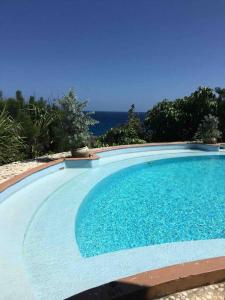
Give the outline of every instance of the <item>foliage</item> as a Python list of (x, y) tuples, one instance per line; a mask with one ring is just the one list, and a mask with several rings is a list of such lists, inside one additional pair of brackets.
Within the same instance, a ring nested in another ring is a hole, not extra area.
[[(24, 145), (17, 159), (23, 158), (26, 159), (32, 158), (50, 152), (57, 152), (66, 149), (67, 145), (63, 143), (63, 136), (62, 127), (60, 121), (60, 111), (56, 104), (45, 101), (43, 98), (36, 99), (35, 97), (31, 96), (28, 101), (24, 99), (21, 92), (17, 90), (15, 99), (11, 97), (4, 99), (2, 93), (0, 95), (0, 114), (5, 109), (10, 119), (14, 121), (15, 125), (20, 127), (20, 133), (23, 138)], [(11, 153), (8, 153), (9, 159), (10, 160)]]
[(106, 146), (117, 145), (128, 144), (132, 144), (145, 143), (145, 140), (143, 140), (144, 132), (142, 124), (140, 120), (140, 119), (135, 112), (135, 108), (134, 104), (132, 104), (128, 112), (128, 119), (127, 123), (115, 128), (111, 129), (99, 138), (96, 140), (95, 147)]
[(47, 108), (43, 106), (39, 106), (31, 103), (26, 109), (25, 115), (28, 116), (28, 122), (31, 121), (31, 126), (29, 127), (33, 130), (29, 131), (27, 127), (26, 134), (26, 139), (27, 143), (28, 151), (29, 152), (31, 157), (33, 157), (37, 156), (42, 153), (44, 153), (47, 148), (50, 148), (51, 139), (50, 138), (50, 125), (57, 119), (59, 119), (59, 117), (56, 111), (55, 111), (50, 108), (46, 109)]
[(0, 114), (0, 165), (5, 163), (9, 163), (19, 159), (19, 158), (23, 158), (21, 156), (21, 151), (23, 147), (23, 141), (20, 135), (21, 131), (21, 126), (17, 123), (9, 116), (5, 110), (4, 108)]
[(211, 114), (216, 116), (218, 109), (218, 100), (213, 90), (209, 88), (205, 87), (201, 87), (189, 96), (182, 99), (178, 99), (174, 101), (165, 100), (155, 105), (152, 109), (148, 111), (145, 121), (145, 127), (146, 131), (150, 137), (151, 141), (174, 141), (181, 140), (179, 141), (192, 140), (196, 132), (200, 123), (205, 116)]
[[(84, 111), (87, 103), (78, 101), (73, 91), (71, 91), (60, 100), (50, 101), (32, 96), (25, 100), (21, 91), (16, 91), (15, 97), (5, 98), (1, 90), (0, 92), (0, 164), (17, 160), (36, 157), (47, 153), (67, 151), (73, 147), (81, 147), (88, 144), (90, 139), (93, 140), (89, 129), (96, 121), (91, 118), (91, 114)], [(96, 147), (112, 145), (144, 143), (146, 141), (154, 142), (175, 141), (190, 141), (196, 138), (203, 140), (204, 142), (209, 139), (220, 138), (223, 142), (225, 139), (225, 89), (217, 87), (214, 90), (207, 87), (200, 87), (189, 96), (174, 101), (164, 100), (160, 102), (147, 112), (146, 117), (142, 124), (135, 110), (134, 104), (128, 111), (128, 120), (126, 123), (111, 129), (103, 135), (97, 138), (92, 142), (92, 146)]]
[(21, 91), (16, 91), (15, 97), (4, 98), (2, 92), (0, 92), (0, 113), (5, 110), (7, 112), (9, 120), (15, 124), (15, 130), (20, 128), (20, 135), (23, 136), (23, 146), (19, 155), (16, 150), (17, 156), (9, 152), (4, 154), (5, 156), (4, 161), (10, 161), (22, 158), (27, 159), (36, 157), (47, 153), (67, 151), (72, 147), (79, 147), (88, 142), (90, 136), (89, 127), (97, 122), (91, 118), (91, 114), (83, 111), (86, 106), (86, 102), (79, 102), (76, 98), (73, 91), (70, 91), (62, 100), (47, 101), (41, 97), (37, 100), (33, 95), (27, 100), (24, 99)]
[(82, 102), (78, 100), (73, 90), (70, 90), (68, 94), (63, 97), (59, 102), (63, 113), (63, 118), (62, 125), (63, 123), (64, 132), (68, 139), (69, 144), (71, 149), (79, 148), (85, 146), (89, 144), (91, 134), (89, 128), (98, 122), (91, 117), (92, 113), (84, 112), (87, 104), (87, 101)]
[(218, 118), (212, 115), (207, 115), (209, 116), (205, 116), (201, 123), (200, 123), (197, 131), (194, 137), (194, 139), (199, 140), (205, 143), (212, 143), (217, 141), (217, 139), (221, 137), (221, 133), (218, 128), (219, 123)]
[[(122, 144), (139, 143), (144, 141), (155, 142), (188, 141), (192, 141), (198, 129), (199, 125), (205, 116), (212, 115), (218, 117), (219, 123), (218, 127), (222, 134), (222, 139), (225, 139), (225, 89), (217, 88), (213, 89), (206, 87), (200, 87), (189, 96), (171, 101), (166, 99), (160, 102), (147, 112), (146, 117), (143, 124), (135, 118), (133, 117), (128, 122), (128, 123), (110, 130), (104, 135), (97, 139), (96, 146), (107, 145), (115, 145)], [(132, 106), (128, 114), (135, 115), (134, 110), (134, 106)]]
[(158, 142), (161, 141), (168, 141), (179, 140), (182, 134), (180, 131), (180, 127), (181, 111), (179, 107), (178, 102), (174, 102), (166, 100), (163, 101), (154, 106), (152, 110), (148, 111), (145, 120), (145, 125), (146, 131), (150, 140)]

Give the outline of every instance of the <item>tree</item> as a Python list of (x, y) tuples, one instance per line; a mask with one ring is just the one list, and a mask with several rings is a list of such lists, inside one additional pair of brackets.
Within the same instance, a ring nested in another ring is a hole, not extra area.
[(217, 101), (221, 102), (219, 101), (224, 101), (225, 99), (225, 89), (223, 88), (217, 87), (216, 86), (215, 91), (218, 95), (217, 100)]
[(74, 149), (80, 148), (89, 144), (91, 135), (90, 130), (90, 126), (94, 126), (98, 122), (91, 117), (92, 113), (83, 112), (87, 105), (87, 101), (79, 101), (76, 96), (74, 90), (71, 89), (68, 94), (67, 94), (59, 101), (63, 114), (62, 125), (63, 123), (64, 132), (67, 137), (71, 150)]
[(216, 114), (218, 118), (219, 122), (219, 130), (221, 131), (222, 135), (222, 139), (224, 142), (225, 138), (225, 89), (217, 87), (216, 86), (215, 91), (217, 95), (217, 114)]
[(173, 101), (163, 100), (165, 101), (160, 102), (147, 112), (144, 124), (147, 134), (151, 137), (151, 141), (155, 141), (160, 142), (165, 141), (177, 141), (192, 140), (194, 135), (198, 128), (199, 124), (205, 116), (210, 114), (215, 115), (217, 114), (217, 110), (218, 104), (215, 94), (213, 90), (207, 87), (199, 87), (196, 91), (189, 96), (184, 98)]
[(144, 122), (147, 135), (151, 141), (159, 142), (167, 142), (177, 140), (182, 140), (182, 133), (180, 129), (180, 120), (181, 110), (178, 104), (178, 101), (172, 102), (174, 101), (163, 100), (163, 101), (154, 106), (152, 109), (147, 112), (146, 117)]
[(135, 106), (133, 103), (128, 111), (128, 118), (127, 129), (134, 131), (135, 138), (139, 138), (143, 137), (143, 127), (140, 119), (135, 111)]
[(197, 130), (200, 123), (207, 114), (216, 115), (217, 111), (217, 102), (215, 94), (213, 90), (213, 89), (206, 87), (199, 87), (197, 90), (188, 97), (185, 97), (185, 102), (182, 108), (182, 110), (184, 118), (184, 122), (182, 126), (184, 129), (186, 128), (184, 136), (186, 141), (187, 140), (192, 140)]

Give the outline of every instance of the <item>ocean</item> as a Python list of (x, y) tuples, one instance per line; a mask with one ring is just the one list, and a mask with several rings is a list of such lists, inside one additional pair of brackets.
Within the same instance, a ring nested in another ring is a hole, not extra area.
[[(91, 128), (93, 135), (98, 136), (102, 135), (103, 134), (110, 129), (114, 127), (116, 127), (127, 122), (128, 118), (128, 113), (126, 112), (122, 112), (96, 111), (94, 115), (92, 117), (100, 122)], [(143, 112), (137, 112), (137, 114), (140, 118), (142, 122), (143, 121), (145, 116), (145, 113)]]

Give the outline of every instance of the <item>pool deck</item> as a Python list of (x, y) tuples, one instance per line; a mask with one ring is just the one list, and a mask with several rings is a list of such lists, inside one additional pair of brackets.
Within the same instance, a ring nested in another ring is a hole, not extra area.
[[(0, 192), (2, 193), (18, 183), (22, 182), (31, 175), (55, 166), (61, 166), (53, 172), (25, 185), (22, 189), (16, 190), (0, 203), (0, 269), (4, 272), (0, 277), (1, 299), (63, 299), (88, 289), (123, 277), (132, 276), (128, 281), (140, 285), (155, 286), (164, 278), (166, 282), (176, 281), (180, 279), (191, 278), (198, 273), (204, 280), (198, 281), (198, 285), (220, 281), (225, 279), (225, 250), (225, 240), (198, 241), (167, 244), (126, 250), (87, 259), (82, 258), (77, 247), (74, 243), (74, 211), (79, 208), (81, 202), (77, 201), (72, 207), (69, 200), (55, 206), (51, 196), (54, 191), (61, 189), (69, 181), (76, 177), (78, 180), (79, 200), (100, 180), (111, 173), (106, 168), (100, 174), (89, 168), (70, 168), (64, 169), (60, 164), (65, 163), (65, 159), (48, 163), (28, 171), (0, 185)], [(118, 149), (129, 149), (133, 146), (126, 147), (125, 146), (96, 150), (94, 156), (87, 160), (97, 160), (102, 161), (102, 165), (115, 164), (114, 172), (124, 167), (132, 159), (137, 163), (150, 158), (159, 159), (162, 154), (161, 150), (122, 154), (112, 157), (99, 157), (104, 150), (111, 151)], [(204, 151), (184, 149), (186, 150), (166, 150), (166, 157), (177, 155), (207, 155)], [(183, 265), (178, 265), (178, 269), (173, 269), (173, 279), (168, 277), (168, 266), (203, 259), (202, 262), (190, 263), (189, 271), (185, 274)], [(155, 270), (161, 268), (165, 276), (160, 275), (154, 283), (151, 279)], [(43, 236), (31, 236), (37, 227), (43, 229)], [(45, 229), (45, 219), (47, 215), (51, 221)], [(219, 271), (217, 276), (200, 275), (211, 273)], [(134, 274), (149, 271), (145, 277), (142, 274), (133, 276)], [(132, 147), (152, 147), (148, 145), (135, 145)], [(29, 276), (29, 271), (35, 268), (35, 274)], [(210, 257), (220, 257), (211, 263)], [(139, 280), (147, 277), (149, 280), (144, 283)], [(37, 215), (40, 209), (44, 212), (42, 216)], [(40, 190), (40, 182), (43, 181), (44, 188)], [(185, 288), (195, 287), (189, 283)], [(89, 182), (94, 175), (95, 182)], [(48, 279), (46, 282), (46, 269), (48, 273)], [(163, 146), (157, 143), (153, 146)], [(64, 232), (59, 228), (65, 228)], [(179, 145), (186, 145), (184, 142)]]

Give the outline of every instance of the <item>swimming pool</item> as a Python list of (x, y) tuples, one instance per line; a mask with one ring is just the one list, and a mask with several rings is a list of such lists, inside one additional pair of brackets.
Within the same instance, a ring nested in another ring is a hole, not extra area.
[(205, 157), (197, 157), (173, 158), (144, 163), (129, 167), (119, 171), (102, 180), (89, 192), (81, 206), (76, 223), (76, 238), (82, 255), (87, 257), (129, 248), (181, 241), (225, 238), (225, 156), (207, 156)]
[[(149, 147), (115, 150), (99, 153), (100, 159), (91, 161), (65, 161), (35, 174), (6, 190), (6, 195), (2, 195), (3, 201), (0, 206), (0, 262), (4, 267), (4, 275), (0, 281), (1, 294), (6, 298), (15, 299), (64, 299), (72, 295), (101, 284), (123, 277), (180, 263), (213, 257), (223, 256), (225, 252), (225, 241), (223, 237), (222, 224), (224, 206), (223, 202), (224, 155), (211, 147), (204, 149), (185, 144), (180, 146)], [(187, 189), (188, 184), (196, 192), (194, 198), (187, 197), (184, 202), (189, 205), (182, 206), (183, 196), (186, 192), (191, 196), (191, 190)], [(190, 219), (197, 230), (179, 230)], [(205, 186), (205, 190), (197, 191), (197, 185)], [(203, 200), (204, 192), (210, 196)], [(179, 215), (181, 207), (186, 209)], [(179, 219), (180, 226), (175, 225)], [(202, 220), (201, 224), (194, 220)], [(183, 188), (177, 190), (178, 185)], [(210, 184), (205, 184), (204, 180)]]

